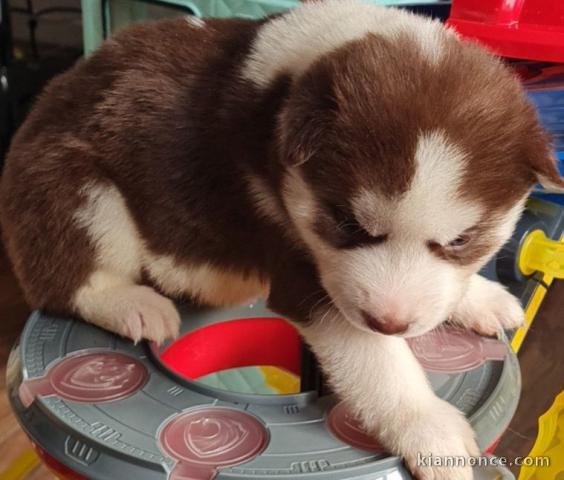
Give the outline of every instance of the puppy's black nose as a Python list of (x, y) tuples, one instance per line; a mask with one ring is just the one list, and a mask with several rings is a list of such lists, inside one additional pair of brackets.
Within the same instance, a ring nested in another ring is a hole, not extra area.
[(399, 334), (404, 332), (408, 329), (409, 325), (408, 323), (398, 321), (392, 318), (388, 317), (377, 317), (365, 311), (362, 311), (362, 315), (368, 327), (375, 331), (383, 334), (390, 335)]

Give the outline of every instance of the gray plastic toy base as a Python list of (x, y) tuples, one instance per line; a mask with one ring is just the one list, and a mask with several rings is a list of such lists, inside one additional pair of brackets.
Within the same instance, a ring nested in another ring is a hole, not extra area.
[[(332, 396), (318, 397), (314, 391), (292, 395), (247, 395), (218, 390), (176, 375), (158, 361), (159, 352), (144, 344), (135, 345), (86, 323), (47, 316), (36, 312), (30, 317), (18, 345), (14, 347), (8, 364), (8, 384), (12, 405), (23, 427), (32, 440), (52, 457), (76, 472), (94, 480), (129, 478), (137, 480), (206, 480), (211, 478), (238, 480), (272, 480), (278, 478), (298, 480), (406, 480), (412, 478), (399, 458), (362, 449), (358, 441), (342, 441), (351, 430), (356, 434), (354, 425), (343, 423), (339, 431), (330, 429), (328, 420), (337, 400)], [(464, 412), (475, 429), (480, 447), (485, 450), (504, 432), (516, 410), (520, 391), (520, 372), (515, 356), (510, 352), (503, 361), (488, 360), (471, 370), (456, 374), (427, 373), (435, 392)], [(504, 281), (525, 305), (538, 284), (532, 279), (522, 279), (515, 269), (515, 253), (526, 233), (539, 226), (553, 238), (558, 238), (564, 228), (564, 215), (560, 207), (533, 199), (528, 211), (518, 228), (516, 236), (506, 247), (499, 261), (493, 261), (482, 271), (485, 276)], [(240, 309), (205, 311), (182, 310), (184, 332), (234, 318), (271, 316), (260, 303)], [(475, 468), (475, 480), (514, 479), (506, 469)]]
[[(31, 438), (53, 457), (75, 471), (93, 479), (133, 478), (137, 480), (162, 479), (272, 479), (276, 478), (309, 479), (411, 479), (400, 459), (355, 448), (341, 441), (329, 429), (326, 418), (337, 399), (331, 396), (318, 398), (313, 391), (290, 396), (243, 395), (214, 389), (190, 380), (182, 379), (168, 372), (144, 343), (137, 346), (88, 324), (34, 313), (28, 321), (20, 343), (10, 356), (9, 379), (11, 401), (24, 428)], [(493, 443), (507, 426), (516, 408), (520, 389), (519, 369), (515, 357), (509, 354), (505, 361), (489, 361), (470, 371), (458, 374), (428, 374), (436, 393), (466, 413), (476, 431), (480, 447), (485, 448)], [(259, 304), (248, 308), (208, 312), (182, 311), (190, 329), (232, 318), (273, 316)], [(163, 433), (176, 418), (202, 408), (206, 408), (205, 415), (184, 426), (175, 426), (176, 437), (170, 441)], [(252, 455), (246, 459), (245, 452), (233, 451), (243, 448), (241, 438), (250, 444)], [(251, 438), (250, 427), (241, 426), (241, 421), (262, 426)], [(225, 414), (224, 409), (235, 411), (235, 417), (215, 418), (214, 412)], [(219, 432), (224, 436), (221, 445), (208, 440)], [(178, 438), (184, 438), (190, 448), (183, 452), (183, 442), (178, 448)], [(195, 469), (194, 455), (204, 458)], [(484, 479), (496, 478), (482, 471)]]

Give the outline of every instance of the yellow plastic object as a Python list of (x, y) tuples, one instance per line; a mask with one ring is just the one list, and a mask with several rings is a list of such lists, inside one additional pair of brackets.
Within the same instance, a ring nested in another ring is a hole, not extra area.
[(0, 480), (23, 480), (39, 465), (40, 461), (33, 449), (28, 449), (10, 464), (6, 470), (0, 473)]
[(544, 285), (540, 285), (536, 288), (525, 309), (525, 325), (517, 330), (512, 340), (511, 345), (514, 351), (518, 352), (531, 325), (546, 294), (546, 288), (552, 283), (555, 278), (564, 279), (564, 241), (558, 241), (547, 238), (545, 234), (542, 230), (535, 230), (526, 237), (519, 252), (518, 264), (519, 268), (524, 275), (528, 276), (540, 271), (542, 275), (542, 281)]
[(522, 345), (526, 335), (529, 330), (538, 311), (543, 300), (546, 295), (547, 291), (544, 286), (539, 285), (536, 288), (525, 310), (525, 318), (524, 325), (516, 331), (511, 341), (511, 346), (514, 352), (517, 353)]
[(259, 368), (265, 379), (265, 384), (274, 390), (279, 394), (290, 394), (299, 393), (300, 389), (300, 378), (284, 369), (271, 366), (261, 366)]
[[(539, 465), (522, 467), (519, 475), (518, 480), (556, 480), (564, 477), (564, 390), (556, 398), (553, 404), (548, 411), (539, 418), (539, 432), (535, 443), (528, 457), (532, 459), (533, 463), (539, 463)], [(539, 459), (543, 457), (542, 462), (538, 462), (533, 459)], [(545, 462), (544, 458), (549, 459)]]
[(564, 279), (564, 242), (549, 239), (542, 230), (535, 230), (528, 235), (523, 242), (519, 256), (519, 268), (526, 277), (536, 272), (541, 272), (553, 278)]

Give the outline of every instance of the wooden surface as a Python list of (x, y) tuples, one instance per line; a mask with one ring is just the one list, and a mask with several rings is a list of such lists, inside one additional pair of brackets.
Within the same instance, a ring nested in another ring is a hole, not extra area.
[[(509, 460), (529, 453), (536, 438), (538, 417), (549, 408), (557, 394), (564, 389), (564, 281), (552, 287), (544, 303), (519, 355), (523, 377), (523, 390), (519, 407), (511, 426), (499, 445), (496, 454), (508, 457)], [(28, 314), (28, 310), (0, 245), (0, 480), (13, 480), (3, 477), (3, 473), (30, 445), (11, 412), (5, 391), (5, 365), (10, 348), (18, 336)], [(54, 478), (41, 464), (27, 476), (25, 480), (50, 480)]]
[[(11, 480), (3, 475), (10, 466), (27, 450), (31, 449), (31, 444), (17, 423), (16, 418), (12, 415), (6, 392), (5, 377), (5, 366), (10, 349), (19, 334), (28, 314), (28, 309), (24, 301), (15, 279), (11, 273), (8, 262), (0, 245), (0, 480)], [(51, 480), (55, 478), (44, 466), (39, 465), (26, 476), (26, 480)]]
[[(519, 456), (526, 456), (531, 450), (537, 437), (538, 425), (538, 418), (549, 409), (557, 395), (564, 390), (564, 280), (552, 286), (542, 305), (519, 353), (519, 359), (523, 381), (521, 399), (516, 413), (508, 430), (502, 439), (496, 451), (496, 455), (507, 457), (510, 461)], [(517, 474), (518, 469), (512, 466), (513, 473)]]

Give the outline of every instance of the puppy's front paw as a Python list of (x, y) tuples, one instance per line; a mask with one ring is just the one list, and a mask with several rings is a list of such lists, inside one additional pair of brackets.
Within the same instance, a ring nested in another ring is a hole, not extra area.
[(480, 334), (490, 336), (495, 335), (502, 329), (511, 329), (520, 327), (524, 321), (524, 313), (519, 301), (499, 284), (481, 277), (473, 280), (466, 295), (457, 307), (452, 316), (452, 322), (475, 331)]
[(112, 287), (97, 291), (87, 290), (77, 297), (77, 308), (84, 319), (104, 328), (129, 338), (136, 342), (145, 339), (154, 341), (160, 344), (165, 340), (175, 338), (178, 334), (180, 323), (179, 314), (171, 300), (161, 295), (148, 286), (126, 284)]
[(461, 412), (443, 400), (437, 399), (434, 405), (430, 411), (422, 411), (416, 419), (409, 426), (402, 437), (403, 449), (402, 453), (408, 467), (418, 480), (473, 480), (473, 475), (469, 458), (481, 454), (475, 440), (474, 431)]
[(121, 309), (122, 313), (121, 317), (123, 334), (136, 342), (142, 339), (152, 340), (160, 344), (167, 339), (173, 339), (177, 337), (180, 324), (180, 317), (172, 301), (148, 287), (136, 285), (128, 288), (121, 300), (122, 302)]

